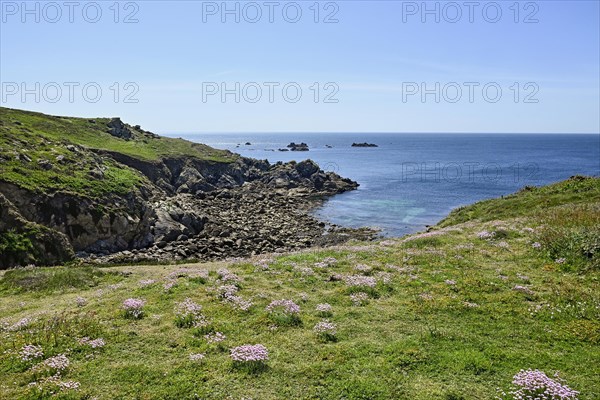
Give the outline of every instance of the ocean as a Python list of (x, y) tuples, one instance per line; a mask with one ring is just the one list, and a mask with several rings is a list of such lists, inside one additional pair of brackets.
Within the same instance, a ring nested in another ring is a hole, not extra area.
[[(361, 186), (358, 190), (334, 196), (314, 212), (320, 218), (342, 226), (379, 228), (385, 236), (398, 236), (423, 230), (428, 225), (434, 225), (456, 207), (512, 193), (527, 185), (538, 186), (566, 179), (576, 174), (600, 176), (600, 135), (560, 134), (408, 134), (278, 133), (229, 134), (173, 134), (169, 135), (207, 144), (216, 148), (227, 149), (247, 157), (266, 159), (272, 162), (311, 159), (317, 162), (324, 170), (333, 171), (358, 182)], [(307, 152), (279, 152), (278, 148), (284, 148), (291, 142), (306, 142), (311, 149)], [(375, 143), (378, 147), (351, 147), (354, 142)]]

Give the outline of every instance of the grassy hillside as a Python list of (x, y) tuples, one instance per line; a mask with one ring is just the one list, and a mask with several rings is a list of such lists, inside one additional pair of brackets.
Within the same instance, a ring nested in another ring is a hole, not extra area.
[(545, 210), (563, 204), (574, 205), (600, 202), (600, 185), (598, 179), (589, 179), (585, 177), (573, 177), (572, 179), (541, 187), (528, 186), (516, 193), (499, 198), (478, 202), (474, 204), (454, 210), (438, 225), (444, 227), (472, 220), (488, 221), (496, 219), (509, 218), (532, 214), (537, 212), (543, 214)]
[[(513, 376), (522, 369), (540, 369), (552, 378), (557, 370), (570, 387), (581, 392), (579, 399), (600, 399), (600, 270), (595, 263), (600, 246), (593, 235), (600, 230), (598, 191), (599, 179), (584, 179), (524, 192), (504, 200), (485, 202), (456, 212), (435, 231), (399, 239), (233, 262), (188, 265), (97, 268), (83, 267), (7, 271), (0, 281), (0, 316), (3, 320), (0, 345), (0, 399), (33, 398), (60, 398), (135, 399), (486, 399), (493, 399), (499, 388), (508, 390)], [(269, 352), (268, 361), (247, 366), (232, 361), (228, 350), (244, 344), (263, 344)], [(300, 314), (270, 313), (265, 309), (273, 300), (290, 299), (300, 307)], [(130, 297), (145, 300), (140, 320), (126, 315), (122, 303)], [(325, 318), (335, 325), (335, 335), (317, 334), (313, 327)], [(63, 358), (44, 361), (62, 354), (70, 361), (55, 380), (46, 378), (66, 363)], [(330, 304), (331, 312), (316, 311), (317, 304)], [(216, 331), (225, 335), (225, 340), (215, 343)], [(532, 206), (540, 202), (554, 206), (548, 209)], [(530, 197), (539, 194), (537, 203)]]
[[(230, 153), (180, 139), (160, 137), (132, 127), (133, 137), (130, 141), (110, 135), (107, 126), (111, 119), (103, 118), (88, 119), (50, 116), (43, 114), (0, 107), (0, 180), (4, 180), (28, 189), (69, 191), (82, 194), (99, 196), (108, 193), (125, 194), (145, 179), (135, 170), (124, 166), (104, 157), (100, 157), (90, 150), (103, 150), (121, 153), (140, 160), (153, 161), (171, 157), (189, 157), (216, 162), (231, 162), (236, 158)], [(101, 179), (98, 174), (93, 175), (94, 171), (100, 171)], [(69, 149), (69, 145), (77, 146)]]

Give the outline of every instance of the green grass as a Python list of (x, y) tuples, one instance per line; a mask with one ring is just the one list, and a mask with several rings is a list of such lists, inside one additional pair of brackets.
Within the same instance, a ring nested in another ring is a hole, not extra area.
[[(51, 116), (39, 113), (5, 108), (0, 107), (0, 130), (3, 134), (10, 134), (18, 137), (28, 133), (51, 140), (71, 143), (94, 149), (99, 149), (117, 152), (136, 158), (150, 161), (168, 157), (179, 157), (184, 156), (216, 162), (231, 162), (236, 158), (228, 152), (222, 150), (218, 150), (202, 144), (197, 144), (181, 139), (162, 137), (153, 137), (134, 130), (134, 139), (128, 141), (114, 137), (107, 132), (107, 125), (110, 120), (109, 118), (79, 118)], [(20, 125), (14, 124), (19, 121)]]
[(0, 292), (7, 294), (15, 294), (27, 292), (41, 292), (44, 294), (71, 289), (83, 289), (97, 286), (101, 282), (113, 281), (120, 275), (114, 272), (109, 272), (88, 266), (74, 266), (72, 267), (34, 268), (36, 267), (15, 269), (6, 271), (0, 281)]
[[(89, 197), (101, 197), (107, 195), (126, 195), (148, 181), (139, 171), (125, 166), (108, 157), (97, 154), (99, 150), (118, 153), (146, 162), (152, 162), (167, 158), (187, 157), (215, 163), (230, 163), (238, 157), (230, 153), (180, 139), (159, 137), (135, 130), (133, 140), (118, 139), (107, 132), (108, 118), (91, 119), (56, 117), (32, 112), (9, 109), (0, 107), (0, 180), (12, 183), (28, 190), (48, 192), (61, 191)], [(75, 152), (67, 149), (66, 145), (76, 145), (80, 148)], [(51, 169), (44, 168), (42, 164), (49, 162), (53, 165)], [(93, 174), (98, 170), (102, 171), (102, 177)]]
[[(0, 395), (1, 399), (48, 398), (30, 387), (33, 363), (21, 363), (15, 355), (24, 344), (42, 345), (48, 356), (66, 353), (72, 362), (62, 379), (80, 382), (80, 390), (64, 393), (65, 398), (132, 399), (415, 399), (493, 399), (497, 388), (508, 388), (514, 375), (521, 369), (538, 368), (550, 376), (558, 370), (569, 386), (581, 392), (580, 400), (600, 399), (600, 271), (593, 267), (593, 257), (567, 259), (567, 263), (557, 263), (554, 257), (580, 253), (579, 247), (560, 243), (594, 243), (573, 233), (598, 229), (598, 201), (589, 198), (589, 186), (596, 187), (598, 180), (548, 189), (543, 201), (557, 206), (542, 212), (536, 207), (525, 208), (514, 198), (514, 210), (500, 211), (517, 217), (484, 218), (486, 212), (478, 208), (477, 217), (430, 233), (376, 243), (366, 243), (281, 255), (270, 259), (183, 265), (127, 266), (83, 270), (95, 286), (76, 284), (53, 286), (53, 278), (29, 291), (28, 277), (50, 274), (58, 269), (45, 268), (5, 272), (0, 288), (0, 315), (7, 327), (27, 316), (36, 319), (28, 329), (0, 331)], [(380, 278), (389, 273), (390, 282), (379, 282), (371, 291), (368, 304), (353, 306), (347, 285), (331, 276), (359, 274), (355, 267), (360, 264), (373, 268), (367, 275)], [(215, 271), (224, 267), (241, 277), (239, 295), (255, 304), (247, 311), (238, 311), (219, 299), (214, 289), (221, 284)], [(271, 353), (265, 369), (235, 368), (227, 352), (236, 345), (263, 343)], [(202, 329), (176, 323), (175, 306), (187, 297), (199, 304), (210, 323)], [(264, 307), (276, 299), (293, 299), (301, 308), (299, 323), (289, 324), (270, 317)], [(314, 309), (318, 303), (330, 303), (334, 311), (327, 318), (337, 325), (336, 341), (324, 341), (312, 331), (315, 324), (324, 318)], [(145, 299), (144, 316), (141, 320), (124, 319), (121, 304), (129, 297)], [(82, 336), (105, 338), (106, 346), (96, 350), (78, 344)], [(208, 344), (203, 336), (209, 331), (223, 332), (228, 338), (220, 344)], [(337, 260), (324, 269), (314, 265), (332, 256)], [(188, 357), (198, 352), (207, 355), (202, 362), (193, 362)], [(477, 237), (481, 231), (496, 232), (489, 240)], [(162, 285), (175, 280), (177, 284), (168, 291)], [(208, 278), (197, 278), (204, 269), (210, 271)], [(87, 299), (85, 305), (77, 305), (76, 297)], [(587, 201), (578, 196), (584, 186)], [(61, 273), (81, 273), (66, 267)], [(541, 242), (540, 250), (531, 244)]]

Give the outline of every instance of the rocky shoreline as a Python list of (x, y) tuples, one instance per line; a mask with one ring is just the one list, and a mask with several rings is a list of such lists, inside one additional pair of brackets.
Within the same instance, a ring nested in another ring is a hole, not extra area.
[[(370, 229), (347, 229), (320, 221), (311, 215), (312, 210), (325, 198), (358, 188), (358, 183), (322, 169), (312, 160), (273, 164), (182, 140), (165, 138), (124, 123), (119, 119), (70, 119), (1, 108), (0, 126), (6, 147), (0, 146), (0, 253), (0, 269), (24, 265), (55, 265), (78, 259), (103, 263), (182, 260), (187, 259), (208, 260), (245, 256), (341, 243), (350, 239), (369, 240), (377, 235)], [(64, 137), (71, 124), (78, 124), (83, 135), (104, 137), (109, 146), (99, 147), (95, 144), (73, 143)], [(133, 143), (147, 152), (160, 147), (165, 154), (153, 159), (131, 151)], [(50, 123), (57, 127), (54, 136), (34, 135), (38, 121), (45, 127)], [(32, 184), (31, 176), (35, 176), (36, 183)], [(44, 188), (36, 182), (46, 182)]]
[[(188, 217), (191, 210), (202, 210), (202, 215), (197, 218), (202, 221), (203, 227), (197, 234), (172, 222), (165, 222), (164, 216), (155, 226), (155, 232), (160, 229), (164, 237), (146, 248), (121, 251), (105, 255), (78, 253), (83, 262), (101, 264), (153, 262), (157, 263), (181, 260), (193, 260), (204, 261), (225, 259), (235, 257), (245, 257), (268, 253), (286, 252), (316, 246), (338, 245), (352, 239), (361, 240), (374, 240), (377, 236), (377, 232), (368, 228), (359, 229), (347, 228), (325, 223), (312, 216), (311, 211), (322, 202), (322, 197), (307, 189), (272, 189), (260, 183), (254, 183), (231, 189), (217, 190), (201, 196), (177, 195), (162, 202), (158, 207), (161, 213), (165, 211), (173, 222)], [(166, 240), (174, 236), (173, 240)]]

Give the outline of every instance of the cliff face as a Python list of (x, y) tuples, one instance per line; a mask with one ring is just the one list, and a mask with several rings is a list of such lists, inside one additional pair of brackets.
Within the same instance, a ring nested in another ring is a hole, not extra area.
[[(170, 242), (206, 235), (205, 227), (228, 206), (224, 203), (220, 209), (207, 210), (206, 195), (232, 190), (292, 193), (294, 198), (326, 196), (354, 189), (359, 185), (332, 173), (325, 173), (312, 161), (272, 165), (265, 161), (250, 159), (179, 139), (162, 138), (144, 130), (124, 124), (118, 119), (83, 119), (55, 117), (15, 110), (0, 108), (0, 211), (3, 216), (0, 226), (0, 269), (31, 263), (40, 265), (62, 263), (72, 259), (74, 253), (108, 255), (116, 252), (148, 248), (158, 243), (163, 247)], [(203, 199), (204, 203), (200, 205), (196, 202)]]

